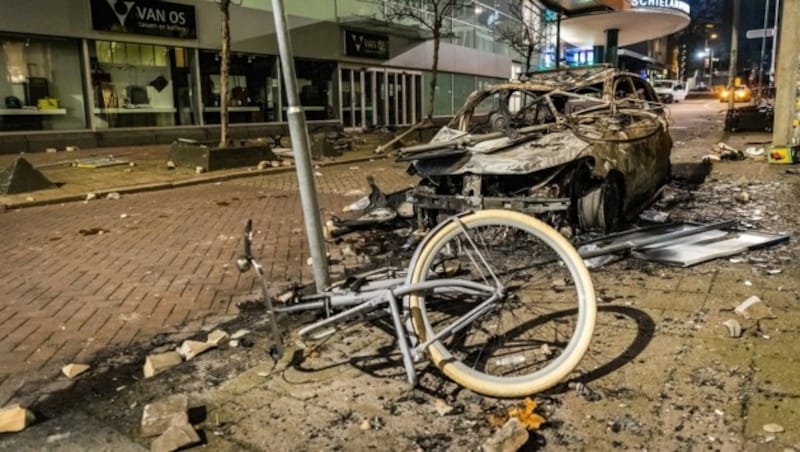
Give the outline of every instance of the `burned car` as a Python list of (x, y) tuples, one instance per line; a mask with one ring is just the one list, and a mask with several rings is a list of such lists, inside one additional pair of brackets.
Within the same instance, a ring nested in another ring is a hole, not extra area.
[(463, 107), (446, 126), (440, 129), (429, 143), (402, 148), (399, 159), (411, 162), (409, 170), (422, 178), (407, 196), (421, 222), (435, 224), (440, 216), (468, 210), (491, 208), (511, 209), (535, 215), (564, 230), (613, 230), (642, 211), (669, 177), (671, 141), (664, 109), (651, 86), (638, 75), (610, 68), (570, 70), (536, 74), (528, 79), (491, 86), (471, 93)]

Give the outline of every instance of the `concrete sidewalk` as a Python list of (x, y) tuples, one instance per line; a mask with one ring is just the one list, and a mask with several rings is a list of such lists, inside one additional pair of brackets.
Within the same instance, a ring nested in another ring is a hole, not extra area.
[[(68, 152), (38, 153), (14, 155), (0, 155), (0, 169), (4, 169), (17, 157), (22, 156), (59, 187), (55, 188), (12, 195), (0, 195), (0, 207), (11, 209), (84, 200), (88, 193), (95, 193), (99, 199), (113, 192), (122, 194), (166, 189), (227, 180), (235, 178), (267, 175), (294, 171), (294, 165), (289, 163), (284, 166), (259, 170), (256, 166), (235, 168), (198, 174), (194, 169), (179, 167), (171, 170), (166, 167), (170, 145), (152, 145), (131, 147), (84, 149)], [(355, 145), (353, 150), (344, 151), (342, 157), (328, 157), (313, 161), (314, 166), (323, 167), (367, 161), (387, 157), (373, 153), (374, 147), (369, 140), (366, 144)], [(130, 163), (124, 165), (95, 168), (80, 168), (74, 165), (78, 160), (113, 157)]]

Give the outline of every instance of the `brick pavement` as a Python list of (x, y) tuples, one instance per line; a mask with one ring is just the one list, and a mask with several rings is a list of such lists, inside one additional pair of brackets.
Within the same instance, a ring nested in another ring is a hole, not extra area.
[[(0, 214), (0, 251), (5, 263), (0, 270), (0, 382), (0, 405), (25, 395), (57, 374), (61, 366), (74, 361), (91, 363), (94, 354), (118, 349), (153, 338), (156, 334), (218, 323), (238, 314), (236, 303), (255, 290), (255, 281), (251, 274), (241, 275), (231, 263), (240, 251), (240, 237), (245, 219), (252, 218), (257, 228), (254, 251), (262, 260), (270, 278), (277, 283), (312, 279), (306, 260), (308, 255), (294, 173), (283, 173), (158, 192), (127, 195), (118, 200), (99, 200), (29, 208)], [(404, 165), (386, 160), (316, 169), (322, 211), (332, 213), (357, 197), (357, 190), (366, 190), (365, 174), (372, 173), (386, 190), (398, 190), (414, 181), (403, 173)], [(84, 235), (80, 230), (103, 229), (103, 233)]]

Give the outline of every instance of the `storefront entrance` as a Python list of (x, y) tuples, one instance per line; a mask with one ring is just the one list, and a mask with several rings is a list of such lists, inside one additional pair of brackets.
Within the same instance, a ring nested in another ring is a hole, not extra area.
[(342, 67), (339, 72), (340, 102), (340, 116), (345, 127), (362, 127), (392, 125), (411, 125), (421, 119), (421, 73), (380, 68), (358, 68)]

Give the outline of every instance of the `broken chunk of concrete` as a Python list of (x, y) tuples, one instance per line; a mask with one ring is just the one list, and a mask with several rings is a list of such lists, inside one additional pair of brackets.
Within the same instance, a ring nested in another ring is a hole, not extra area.
[(184, 394), (175, 394), (144, 406), (141, 423), (141, 434), (146, 437), (157, 436), (163, 433), (172, 425), (184, 423), (188, 423), (188, 397)]
[(72, 363), (67, 365), (62, 368), (62, 373), (69, 378), (72, 379), (81, 374), (87, 371), (90, 367), (89, 365)]
[(250, 331), (246, 329), (242, 329), (238, 330), (232, 334), (231, 334), (230, 338), (235, 340), (241, 338), (250, 333)]
[(771, 319), (775, 317), (770, 308), (757, 296), (751, 296), (735, 308), (734, 307), (734, 312), (746, 319), (753, 320)]
[(178, 352), (185, 360), (189, 360), (206, 351), (215, 347), (215, 345), (207, 342), (203, 342), (191, 340), (185, 340), (179, 348)]
[(111, 192), (106, 195), (106, 199), (109, 200), (119, 200), (121, 197), (120, 193), (116, 192)]
[(723, 322), (723, 325), (727, 327), (729, 332), (730, 337), (735, 338), (739, 338), (742, 334), (742, 330), (741, 326), (737, 320), (733, 319), (730, 319)]
[(0, 432), (18, 432), (23, 430), (36, 420), (34, 414), (25, 408), (18, 404), (14, 404), (0, 409)]
[(199, 443), (201, 441), (197, 433), (190, 423), (186, 422), (185, 423), (175, 424), (171, 425), (165, 432), (151, 443), (151, 452), (170, 452)]
[(504, 426), (500, 429), (482, 445), (483, 452), (515, 452), (528, 441), (529, 433), (523, 424), (516, 418), (512, 417), (506, 422)]
[(144, 367), (144, 378), (150, 378), (174, 366), (183, 362), (182, 356), (177, 352), (171, 351), (165, 353), (149, 355), (146, 359)]
[(765, 432), (770, 433), (781, 433), (785, 431), (784, 427), (782, 425), (774, 423), (768, 423), (770, 424), (766, 424), (762, 427)]
[(218, 329), (211, 332), (207, 337), (206, 342), (215, 346), (219, 346), (221, 343), (229, 338), (229, 334), (222, 330)]
[(445, 416), (450, 414), (454, 411), (454, 407), (453, 407), (448, 404), (443, 400), (437, 398), (435, 401), (435, 409), (437, 413), (441, 416)]
[(269, 161), (260, 161), (257, 166), (257, 169), (260, 170), (264, 170), (271, 166)]

